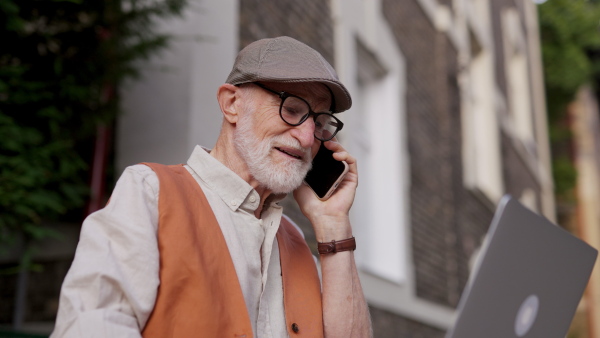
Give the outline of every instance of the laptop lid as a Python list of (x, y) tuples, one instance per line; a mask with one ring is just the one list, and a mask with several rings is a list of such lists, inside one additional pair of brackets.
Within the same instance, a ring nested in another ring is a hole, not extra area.
[(542, 338), (565, 337), (589, 278), (597, 255), (597, 250), (546, 219), (532, 212), (508, 195), (503, 197), (497, 208), (480, 255), (459, 303), (457, 319), (453, 328), (447, 333), (446, 338), (503, 338), (538, 337)]

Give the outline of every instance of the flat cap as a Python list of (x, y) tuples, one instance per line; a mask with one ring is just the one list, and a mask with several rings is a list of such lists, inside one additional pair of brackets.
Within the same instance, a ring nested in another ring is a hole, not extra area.
[(303, 43), (287, 36), (258, 40), (250, 44), (240, 51), (233, 66), (232, 70), (225, 83), (236, 85), (253, 82), (265, 81), (289, 83), (306, 83), (313, 82), (325, 84), (332, 92), (335, 105), (335, 112), (341, 112), (349, 109), (352, 104), (350, 94), (344, 85), (340, 82), (334, 69), (323, 57), (320, 53)]

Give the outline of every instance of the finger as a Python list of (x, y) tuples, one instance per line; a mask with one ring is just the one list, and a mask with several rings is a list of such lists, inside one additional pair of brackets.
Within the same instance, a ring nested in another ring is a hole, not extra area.
[(338, 143), (336, 138), (329, 141), (324, 143), (326, 147), (330, 150), (334, 152), (333, 155), (334, 159), (341, 161), (345, 161), (350, 167), (350, 171), (357, 172), (356, 162), (356, 158), (351, 155), (340, 143)]
[(345, 151), (334, 152), (333, 156), (336, 160), (341, 161), (345, 161), (349, 164), (352, 164), (356, 162), (356, 158), (352, 156), (346, 151), (344, 150)]
[(344, 150), (343, 146), (338, 142), (334, 139), (330, 140), (331, 141), (324, 142), (325, 147), (330, 150), (335, 151), (333, 152)]

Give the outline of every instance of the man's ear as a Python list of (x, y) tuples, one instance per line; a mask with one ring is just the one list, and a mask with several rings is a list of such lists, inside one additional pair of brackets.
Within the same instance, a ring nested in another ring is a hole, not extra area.
[(217, 99), (221, 110), (225, 118), (229, 123), (233, 124), (237, 123), (239, 116), (237, 109), (239, 109), (238, 100), (240, 99), (238, 91), (240, 88), (230, 84), (223, 84), (218, 88), (217, 95)]

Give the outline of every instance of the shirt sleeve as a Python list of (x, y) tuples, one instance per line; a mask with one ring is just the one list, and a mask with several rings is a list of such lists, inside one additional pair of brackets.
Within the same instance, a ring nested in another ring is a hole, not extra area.
[(135, 165), (126, 169), (118, 181), (109, 202), (106, 207), (88, 216), (83, 223), (74, 260), (62, 286), (58, 313), (55, 328), (51, 337), (140, 337), (143, 329), (154, 306), (159, 282), (159, 257), (157, 241), (158, 213), (158, 180), (153, 170), (144, 165)]

